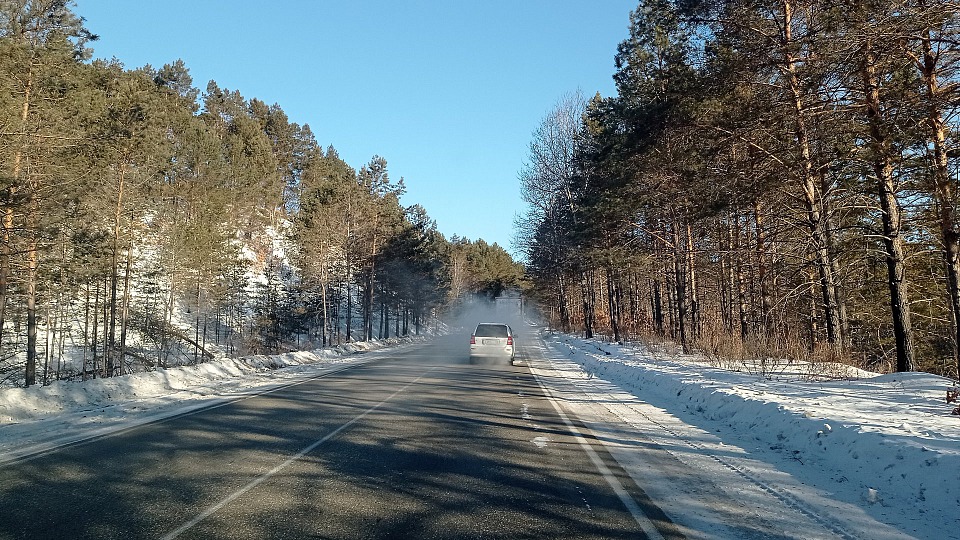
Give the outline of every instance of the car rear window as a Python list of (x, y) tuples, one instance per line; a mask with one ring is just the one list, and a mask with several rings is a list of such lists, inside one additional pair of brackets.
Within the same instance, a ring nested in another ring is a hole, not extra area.
[(507, 325), (498, 324), (479, 324), (474, 335), (477, 337), (500, 337), (504, 338), (508, 337)]

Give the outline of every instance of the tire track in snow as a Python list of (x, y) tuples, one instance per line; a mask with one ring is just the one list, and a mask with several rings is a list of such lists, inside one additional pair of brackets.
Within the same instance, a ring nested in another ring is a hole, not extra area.
[[(603, 398), (605, 408), (628, 424), (638, 429), (644, 429), (629, 419), (633, 416), (639, 416), (665, 433), (670, 435), (670, 443), (680, 442), (732, 472), (752, 485), (817, 523), (833, 534), (847, 540), (864, 540), (863, 537), (848, 530), (834, 518), (822, 515), (784, 488), (760, 479), (747, 468), (715, 454), (709, 447), (686, 438), (680, 433), (650, 416), (633, 404), (625, 403), (618, 397), (603, 389), (592, 378), (588, 380), (579, 380), (565, 379), (589, 400), (591, 396), (599, 396)], [(628, 409), (630, 414), (624, 414), (612, 404)], [(671, 446), (661, 441), (654, 441), (663, 448)], [(560, 372), (553, 360), (549, 359), (551, 367)]]

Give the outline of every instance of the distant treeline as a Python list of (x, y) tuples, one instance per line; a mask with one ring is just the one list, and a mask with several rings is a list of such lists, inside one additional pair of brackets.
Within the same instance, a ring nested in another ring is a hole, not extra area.
[(30, 385), (62, 378), (87, 378), (196, 362), (217, 354), (260, 353), (417, 333), (446, 305), (470, 293), (491, 296), (518, 282), (523, 271), (499, 245), (459, 238), (445, 239), (421, 206), (402, 207), (403, 182), (389, 179), (386, 160), (377, 156), (356, 171), (339, 158), (334, 148), (320, 149), (310, 128), (291, 122), (281, 108), (208, 83), (205, 92), (197, 91), (183, 62), (129, 70), (116, 62), (90, 61), (93, 37), (68, 1), (35, 0), (0, 4), (0, 385)]
[(522, 242), (537, 291), (559, 327), (606, 334), (617, 340), (638, 337), (668, 341), (726, 359), (780, 357), (844, 361), (883, 371), (921, 369), (956, 378), (960, 287), (960, 217), (957, 212), (960, 164), (957, 136), (960, 89), (960, 4), (952, 0), (808, 1), (782, 0), (684, 1), (646, 0), (630, 15), (629, 34), (615, 52), (616, 97), (565, 98), (543, 121), (533, 140), (521, 181), (529, 211), (521, 221)]

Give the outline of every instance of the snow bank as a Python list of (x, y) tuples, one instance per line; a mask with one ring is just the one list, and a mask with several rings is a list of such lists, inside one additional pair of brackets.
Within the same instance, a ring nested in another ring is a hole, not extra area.
[(411, 341), (412, 337), (352, 343), (332, 348), (272, 355), (257, 355), (233, 359), (224, 358), (200, 364), (84, 381), (58, 381), (46, 386), (0, 389), (0, 424), (18, 423), (44, 418), (64, 412), (90, 410), (119, 402), (159, 397), (187, 390), (200, 395), (216, 395), (221, 391), (217, 384), (263, 372), (287, 367), (340, 361), (352, 355)]
[(945, 403), (945, 391), (953, 385), (951, 380), (924, 373), (874, 374), (868, 378), (822, 382), (802, 380), (774, 380), (712, 367), (701, 361), (656, 358), (643, 348), (602, 343), (563, 336), (548, 336), (548, 342), (582, 367), (584, 377), (599, 377), (614, 383), (647, 402), (679, 416), (692, 423), (711, 426), (713, 431), (731, 432), (765, 451), (774, 451), (806, 468), (814, 467), (834, 483), (857, 486), (865, 503), (887, 506), (912, 506), (919, 515), (928, 514), (931, 519), (945, 518), (944, 529), (951, 532), (956, 523), (949, 524), (960, 505), (960, 417), (950, 415), (952, 408)]

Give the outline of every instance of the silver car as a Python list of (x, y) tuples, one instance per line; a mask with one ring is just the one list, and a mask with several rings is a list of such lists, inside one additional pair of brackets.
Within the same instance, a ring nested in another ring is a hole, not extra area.
[(471, 336), (470, 343), (470, 354), (471, 360), (478, 358), (498, 358), (506, 360), (512, 363), (515, 357), (515, 342), (512, 329), (509, 325), (502, 323), (480, 323)]

